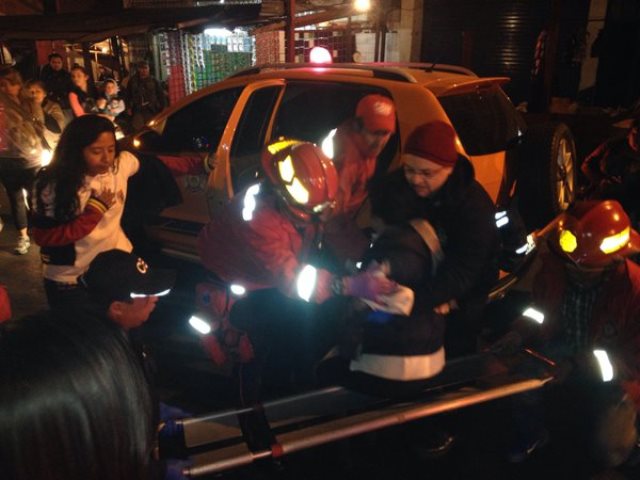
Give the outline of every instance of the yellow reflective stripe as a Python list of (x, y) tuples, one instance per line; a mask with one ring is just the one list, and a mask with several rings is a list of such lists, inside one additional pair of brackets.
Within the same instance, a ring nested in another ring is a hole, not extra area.
[(629, 243), (630, 237), (630, 227), (628, 227), (620, 232), (611, 236), (607, 237), (603, 239), (600, 245), (600, 249), (603, 253), (608, 254), (613, 253), (619, 250)]
[(309, 201), (310, 195), (308, 191), (300, 181), (298, 178), (294, 178), (292, 183), (286, 186), (287, 190), (294, 200), (299, 204), (306, 205)]
[(577, 239), (575, 235), (571, 231), (567, 230), (562, 230), (559, 237), (559, 244), (562, 250), (567, 253), (571, 253), (575, 251), (577, 247)]
[(285, 159), (278, 163), (278, 169), (280, 177), (283, 181), (287, 183), (291, 183), (295, 176), (295, 171), (293, 165), (291, 156), (287, 155)]

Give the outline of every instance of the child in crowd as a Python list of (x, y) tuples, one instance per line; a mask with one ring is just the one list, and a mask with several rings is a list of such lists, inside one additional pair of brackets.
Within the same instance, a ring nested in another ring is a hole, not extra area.
[(84, 67), (77, 65), (71, 69), (71, 78), (73, 86), (69, 93), (69, 103), (73, 112), (74, 117), (78, 117), (90, 113), (97, 113), (96, 101), (97, 95), (96, 89)]
[(116, 80), (109, 78), (104, 81), (103, 85), (104, 91), (102, 96), (96, 100), (96, 104), (98, 112), (108, 117), (110, 120), (115, 121), (116, 117), (125, 110), (125, 103), (123, 99), (119, 97), (119, 89)]
[(86, 115), (75, 119), (69, 124), (63, 133), (50, 165), (39, 172), (36, 182), (34, 203), (33, 230), (34, 239), (41, 248), (41, 259), (44, 265), (44, 281), (48, 302), (52, 306), (84, 297), (83, 290), (78, 288), (77, 277), (86, 271), (90, 263), (98, 253), (115, 248), (130, 252), (133, 246), (121, 228), (121, 219), (127, 194), (128, 178), (137, 172), (139, 165), (137, 158), (128, 152), (120, 152), (116, 144), (114, 124), (106, 118), (96, 115)]
[(0, 72), (0, 107), (3, 109), (0, 146), (0, 181), (6, 189), (11, 208), (14, 225), (19, 235), (13, 252), (19, 255), (27, 254), (31, 244), (28, 232), (28, 221), (29, 207), (25, 200), (24, 191), (30, 192), (41, 162), (40, 155), (42, 148), (42, 135), (39, 131), (40, 125), (35, 121), (21, 95), (24, 84), (20, 73), (12, 67)]
[(64, 114), (60, 105), (56, 102), (47, 98), (46, 87), (41, 81), (35, 80), (30, 80), (25, 83), (23, 94), (26, 98), (27, 109), (39, 123), (40, 128), (49, 149), (54, 149), (58, 142), (62, 131), (66, 124)]

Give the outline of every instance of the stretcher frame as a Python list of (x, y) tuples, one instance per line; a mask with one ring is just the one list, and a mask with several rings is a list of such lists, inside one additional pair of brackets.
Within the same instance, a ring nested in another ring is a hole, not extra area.
[[(453, 360), (417, 394), (408, 398), (395, 399), (383, 398), (353, 391), (340, 386), (333, 386), (271, 401), (249, 408), (227, 410), (179, 421), (184, 433), (184, 445), (189, 453), (190, 467), (184, 470), (185, 476), (195, 478), (249, 465), (259, 460), (274, 459), (299, 451), (384, 428), (541, 388), (553, 378), (552, 363), (535, 352), (528, 351), (521, 354), (518, 362), (505, 362), (492, 353), (485, 353)], [(240, 426), (242, 417), (247, 415), (257, 415), (264, 420), (265, 432), (256, 432), (265, 439), (264, 447), (250, 447)]]

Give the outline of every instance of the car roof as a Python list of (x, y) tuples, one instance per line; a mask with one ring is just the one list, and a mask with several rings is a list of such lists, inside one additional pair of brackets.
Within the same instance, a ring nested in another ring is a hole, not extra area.
[(156, 123), (160, 123), (173, 112), (194, 101), (220, 88), (245, 85), (262, 80), (273, 79), (314, 81), (314, 80), (363, 82), (370, 78), (372, 85), (382, 86), (392, 88), (393, 84), (406, 86), (411, 84), (427, 88), (437, 97), (463, 93), (494, 85), (500, 85), (509, 81), (509, 77), (479, 77), (472, 71), (463, 67), (444, 64), (426, 63), (401, 63), (380, 62), (376, 63), (343, 63), (322, 65), (307, 63), (283, 63), (259, 65), (239, 71), (221, 81), (204, 88), (180, 100), (158, 116)]
[(346, 63), (321, 65), (306, 63), (284, 64), (269, 64), (252, 67), (235, 73), (228, 78), (237, 78), (245, 76), (255, 76), (259, 78), (307, 78), (312, 73), (314, 77), (336, 75), (347, 77), (372, 78), (393, 82), (416, 83), (430, 90), (437, 96), (441, 96), (470, 90), (474, 88), (496, 84), (500, 85), (509, 81), (509, 77), (479, 77), (472, 71), (463, 67), (444, 64), (426, 63), (379, 62), (375, 63), (358, 64)]

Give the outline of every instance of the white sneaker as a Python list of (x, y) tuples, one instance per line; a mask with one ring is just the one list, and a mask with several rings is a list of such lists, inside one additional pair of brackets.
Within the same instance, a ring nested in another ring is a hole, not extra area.
[(14, 252), (19, 255), (23, 255), (27, 253), (30, 247), (30, 241), (29, 237), (20, 237), (18, 240), (16, 247), (14, 248)]

